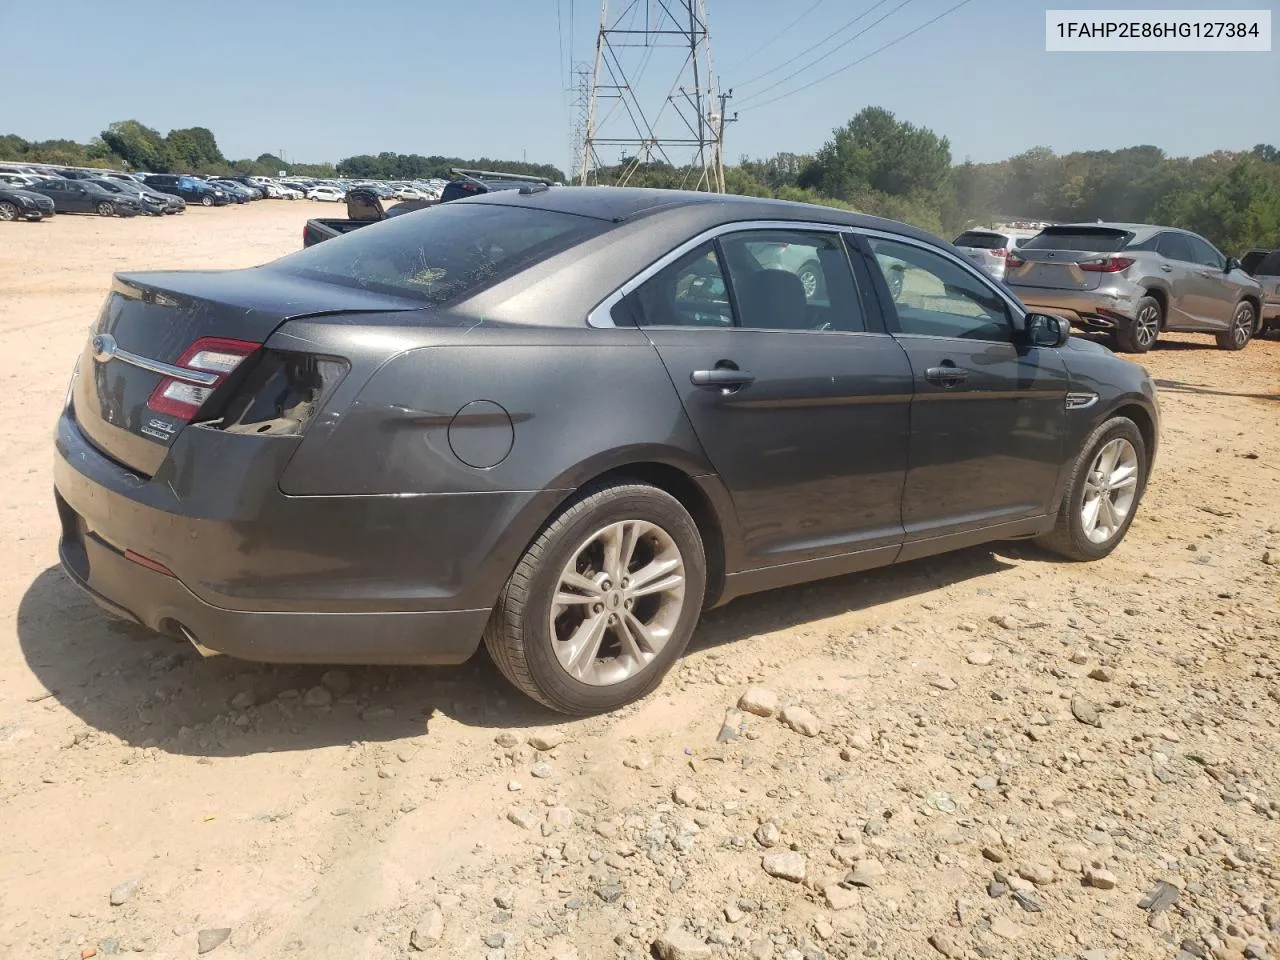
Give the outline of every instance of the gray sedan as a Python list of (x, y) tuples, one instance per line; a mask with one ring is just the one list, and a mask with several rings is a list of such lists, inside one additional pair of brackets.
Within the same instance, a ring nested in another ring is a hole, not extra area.
[(1160, 436), (1155, 389), (1145, 370), (1070, 334), (1062, 319), (1028, 312), (996, 282), (947, 245), (907, 225), (809, 205), (662, 191), (533, 187), (485, 194), (383, 221), (253, 269), (119, 274), (85, 346), (58, 423), (55, 480), (63, 569), (106, 609), (212, 652), (276, 662), (461, 663), (483, 643), (511, 683), (550, 708), (575, 715), (610, 710), (651, 692), (686, 646), (703, 610), (751, 592), (883, 566), (988, 541), (1027, 538), (1072, 561), (1105, 557), (1123, 540), (1144, 493)]

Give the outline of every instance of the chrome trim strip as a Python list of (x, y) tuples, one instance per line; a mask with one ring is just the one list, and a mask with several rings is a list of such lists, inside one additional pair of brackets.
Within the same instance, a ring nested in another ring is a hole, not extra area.
[(761, 230), (798, 230), (841, 234), (850, 232), (851, 228), (844, 225), (806, 221), (790, 221), (755, 220), (724, 223), (708, 229), (679, 245), (642, 270), (607, 297), (588, 314), (587, 321), (589, 326), (599, 328), (616, 328), (611, 316), (611, 309), (640, 285), (667, 266), (701, 244), (728, 233)]
[(1079, 392), (1081, 393), (1067, 393), (1065, 399), (1065, 405), (1067, 410), (1074, 410), (1087, 409), (1097, 403), (1099, 398), (1096, 393)]
[(219, 379), (219, 374), (194, 370), (151, 359), (121, 348), (110, 334), (100, 334), (93, 337), (91, 347), (95, 361), (102, 363), (117, 360), (171, 379), (206, 387), (216, 384)]

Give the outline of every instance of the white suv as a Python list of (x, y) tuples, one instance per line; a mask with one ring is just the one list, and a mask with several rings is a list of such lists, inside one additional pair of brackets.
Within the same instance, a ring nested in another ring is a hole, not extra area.
[(1038, 231), (1033, 232), (1017, 233), (1001, 229), (972, 229), (964, 232), (953, 241), (953, 245), (965, 256), (995, 278), (1003, 280), (1005, 276), (1006, 260), (1009, 254)]

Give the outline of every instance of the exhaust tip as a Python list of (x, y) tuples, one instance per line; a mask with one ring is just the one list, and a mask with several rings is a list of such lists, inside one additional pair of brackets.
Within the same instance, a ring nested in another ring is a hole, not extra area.
[(208, 658), (222, 655), (220, 652), (207, 647), (200, 643), (192, 631), (184, 625), (178, 624), (178, 629), (183, 637), (189, 641), (202, 658)]

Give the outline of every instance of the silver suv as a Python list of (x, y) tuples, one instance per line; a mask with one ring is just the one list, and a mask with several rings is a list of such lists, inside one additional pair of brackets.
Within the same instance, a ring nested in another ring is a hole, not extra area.
[(1028, 239), (1035, 235), (1034, 231), (1014, 232), (1006, 230), (988, 229), (971, 229), (962, 233), (953, 241), (953, 245), (972, 262), (997, 279), (1005, 279), (1006, 261)]
[(1174, 228), (1136, 224), (1096, 223), (1051, 226), (1021, 244), (1016, 254), (1006, 258), (1005, 282), (1030, 309), (1066, 316), (1073, 326), (1112, 333), (1119, 351), (1142, 353), (1152, 348), (1161, 331), (1213, 333), (1220, 348), (1240, 351), (1259, 330), (1263, 295), (1260, 284), (1244, 272), (1235, 258), (1227, 258), (1201, 236)]

